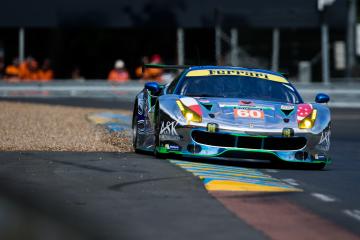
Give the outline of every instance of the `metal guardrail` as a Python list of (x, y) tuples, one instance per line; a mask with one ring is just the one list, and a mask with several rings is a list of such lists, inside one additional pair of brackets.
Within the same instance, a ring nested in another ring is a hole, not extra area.
[[(0, 98), (33, 97), (55, 98), (68, 97), (93, 98), (114, 98), (132, 100), (137, 93), (142, 89), (145, 82), (143, 81), (131, 81), (124, 83), (112, 83), (102, 80), (89, 80), (85, 81), (55, 81), (47, 83), (38, 83), (34, 82), (28, 83), (10, 83), (0, 82)], [(327, 93), (332, 98), (328, 106), (335, 107), (360, 107), (360, 83), (337, 83), (326, 85), (319, 83), (313, 83), (307, 84), (295, 83), (295, 85), (305, 101), (309, 102), (313, 102), (316, 94), (320, 92)]]
[(0, 83), (0, 97), (6, 98), (25, 97), (52, 97), (54, 98), (67, 97), (102, 98), (119, 98), (126, 99), (133, 98), (134, 95), (142, 89), (145, 81), (136, 81), (124, 83), (112, 83), (102, 80), (94, 80), (90, 81), (56, 81), (44, 83), (32, 82), (34, 83)]
[(350, 83), (347, 82), (343, 83), (334, 83), (327, 85), (320, 83), (309, 83), (305, 84), (297, 83), (294, 84), (306, 102), (313, 102), (316, 94), (322, 92), (320, 93), (325, 93), (329, 95), (331, 99), (329, 103), (329, 107), (352, 108), (360, 108), (360, 83)]

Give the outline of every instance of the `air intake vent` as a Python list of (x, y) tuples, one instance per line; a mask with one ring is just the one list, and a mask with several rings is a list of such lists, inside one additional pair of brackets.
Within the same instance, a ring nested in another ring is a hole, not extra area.
[(237, 136), (229, 134), (223, 133), (215, 133), (203, 131), (195, 130), (192, 133), (193, 140), (200, 144), (203, 144), (220, 147), (226, 147), (247, 149), (282, 150), (298, 150), (304, 148), (307, 142), (306, 138), (302, 137), (286, 137), (288, 138), (280, 137), (264, 137), (242, 136)]
[(226, 147), (234, 147), (236, 142), (236, 136), (231, 135), (227, 134), (220, 134), (201, 131), (196, 130), (192, 132), (192, 137), (195, 141), (199, 143), (213, 146)]
[(287, 117), (293, 110), (294, 109), (288, 110), (287, 110), (281, 109), (281, 110)]

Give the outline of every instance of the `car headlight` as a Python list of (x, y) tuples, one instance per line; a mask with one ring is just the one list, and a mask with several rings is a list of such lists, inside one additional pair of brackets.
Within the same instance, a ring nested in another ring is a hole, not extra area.
[(198, 123), (202, 122), (202, 117), (198, 114), (186, 107), (180, 100), (176, 100), (176, 102), (181, 112), (187, 121), (188, 125), (191, 122), (198, 122)]
[(299, 122), (299, 128), (302, 129), (310, 129), (314, 126), (317, 115), (317, 110), (315, 109), (313, 109), (311, 114), (310, 115)]

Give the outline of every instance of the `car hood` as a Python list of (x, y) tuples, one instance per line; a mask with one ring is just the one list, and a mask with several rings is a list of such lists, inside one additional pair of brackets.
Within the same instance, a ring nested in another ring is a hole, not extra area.
[(292, 128), (297, 127), (297, 110), (298, 106), (296, 104), (273, 102), (250, 99), (241, 99), (207, 98), (195, 98), (201, 106), (204, 121), (218, 123), (224, 125), (244, 127), (257, 128), (277, 128), (290, 127)]

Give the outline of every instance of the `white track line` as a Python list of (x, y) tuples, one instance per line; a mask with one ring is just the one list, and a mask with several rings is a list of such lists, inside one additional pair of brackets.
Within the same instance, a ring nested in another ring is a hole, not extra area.
[(360, 221), (360, 210), (355, 209), (353, 210), (343, 210), (343, 214), (344, 213), (349, 216), (359, 221)]
[(327, 202), (334, 202), (337, 200), (334, 198), (321, 193), (311, 193), (311, 197), (312, 196), (322, 201)]
[(287, 179), (283, 179), (281, 180), (291, 185), (295, 186), (299, 186), (299, 185), (296, 181), (295, 179), (289, 178)]

